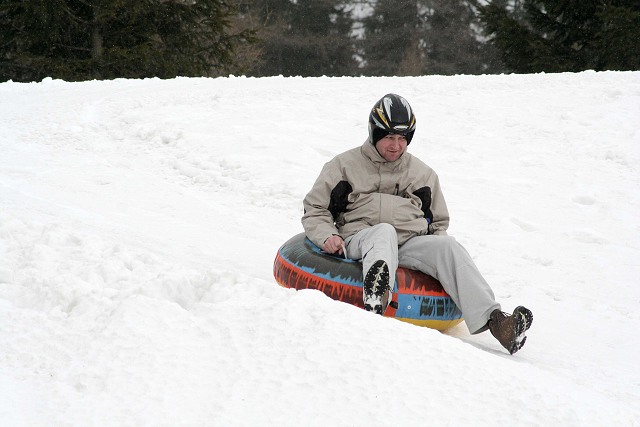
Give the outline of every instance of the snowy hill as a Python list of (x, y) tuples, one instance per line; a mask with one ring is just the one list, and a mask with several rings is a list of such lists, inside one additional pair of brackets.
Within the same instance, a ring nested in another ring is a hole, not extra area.
[[(49, 79), (35, 84), (0, 83), (0, 424), (8, 426), (266, 426), (551, 425), (575, 426), (640, 425), (640, 314), (640, 73), (587, 72), (578, 74), (393, 78), (221, 78), (68, 83)], [(488, 333), (470, 337), (464, 323), (445, 334), (370, 314), (312, 291), (295, 292), (276, 285), (271, 268), (278, 247), (301, 229), (301, 202), (326, 160), (365, 141), (368, 109), (385, 93), (396, 92), (410, 100), (418, 119), (416, 136), (408, 149), (438, 171), (452, 217), (450, 232), (468, 249), (507, 312), (524, 303), (536, 316), (525, 348), (510, 357)]]

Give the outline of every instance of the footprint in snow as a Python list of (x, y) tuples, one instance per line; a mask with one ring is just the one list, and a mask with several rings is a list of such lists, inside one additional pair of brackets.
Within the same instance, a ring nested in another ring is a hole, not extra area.
[(575, 203), (582, 205), (592, 205), (596, 203), (596, 199), (594, 197), (581, 195), (583, 196), (576, 196), (571, 200)]
[(517, 218), (511, 218), (511, 222), (518, 226), (520, 228), (524, 231), (529, 232), (537, 231), (538, 229), (536, 226), (530, 223), (521, 220)]
[(589, 230), (574, 230), (569, 233), (569, 236), (575, 240), (583, 243), (594, 244), (607, 244), (611, 242), (600, 235), (593, 232)]

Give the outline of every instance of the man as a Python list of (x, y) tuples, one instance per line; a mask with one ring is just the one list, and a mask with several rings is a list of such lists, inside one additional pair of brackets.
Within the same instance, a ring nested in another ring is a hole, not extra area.
[(502, 312), (489, 285), (481, 275), (468, 253), (454, 238), (447, 235), (449, 215), (436, 172), (406, 151), (414, 136), (416, 120), (409, 103), (399, 95), (389, 93), (376, 103), (369, 114), (369, 136), (363, 145), (340, 154), (325, 164), (313, 187), (304, 200), (304, 213), (302, 223), (308, 238), (327, 253), (342, 254), (346, 252), (351, 259), (361, 260), (363, 267), (363, 299), (365, 310), (383, 315), (390, 301), (397, 266), (421, 271), (437, 279), (462, 312), (470, 332), (474, 334), (489, 330), (512, 355), (523, 346), (533, 317), (531, 311), (521, 306), (517, 307), (511, 315)]

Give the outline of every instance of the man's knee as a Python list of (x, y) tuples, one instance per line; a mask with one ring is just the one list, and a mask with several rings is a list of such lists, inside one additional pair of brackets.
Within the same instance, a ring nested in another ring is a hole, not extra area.
[(394, 226), (388, 223), (380, 223), (373, 226), (371, 228), (379, 232), (391, 233), (395, 234), (396, 232)]
[(397, 233), (393, 225), (386, 223), (382, 223), (372, 226), (372, 231), (374, 231), (376, 236), (379, 236), (383, 238), (387, 241), (391, 243), (393, 242), (397, 242)]
[(456, 253), (460, 251), (461, 247), (457, 240), (452, 236), (436, 236), (435, 242), (436, 246), (436, 250), (440, 251), (442, 253)]
[(452, 236), (444, 235), (430, 235), (428, 236), (418, 236), (411, 239), (404, 245), (407, 250), (420, 252), (427, 251), (433, 254), (441, 254), (455, 252), (460, 249), (460, 246), (456, 239)]
[(447, 235), (438, 235), (440, 236), (436, 236), (438, 243), (444, 247), (449, 247), (458, 246), (458, 243), (455, 237)]

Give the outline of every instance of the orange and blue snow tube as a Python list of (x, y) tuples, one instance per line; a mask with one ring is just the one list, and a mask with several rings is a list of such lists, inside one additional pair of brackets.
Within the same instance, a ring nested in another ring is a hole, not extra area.
[[(308, 239), (303, 232), (289, 239), (279, 250), (274, 261), (274, 277), (281, 286), (294, 289), (318, 289), (331, 298), (363, 308), (363, 281), (362, 266), (360, 262), (325, 253)], [(393, 292), (393, 299), (383, 316), (438, 330), (446, 330), (462, 322), (462, 313), (437, 280), (421, 272), (399, 267), (396, 274)]]

